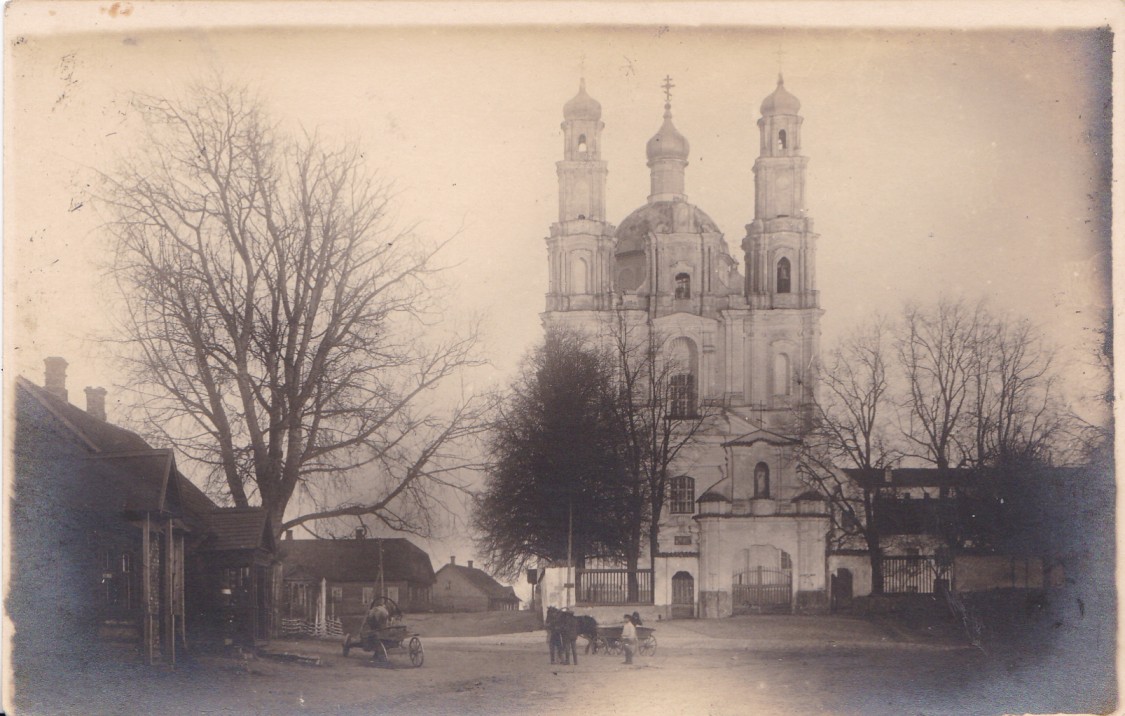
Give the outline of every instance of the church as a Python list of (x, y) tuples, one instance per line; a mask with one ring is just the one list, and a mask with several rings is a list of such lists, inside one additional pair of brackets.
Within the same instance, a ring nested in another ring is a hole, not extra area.
[[(741, 242), (742, 257), (732, 256), (723, 233), (703, 209), (688, 200), (686, 177), (691, 145), (673, 122), (670, 78), (665, 80), (664, 118), (645, 148), (651, 183), (647, 200), (615, 226), (607, 221), (606, 192), (607, 162), (602, 159), (602, 109), (581, 81), (578, 93), (563, 106), (563, 156), (557, 163), (559, 214), (547, 237), (549, 285), (543, 322), (597, 333), (613, 322), (624, 322), (631, 331), (657, 336), (680, 373), (671, 378), (676, 409), (689, 416), (705, 406), (711, 414), (702, 433), (675, 463), (651, 579), (650, 603), (662, 617), (720, 617), (760, 611), (798, 612), (827, 610), (826, 536), (830, 527), (826, 503), (800, 483), (796, 468), (797, 432), (817, 388), (807, 375), (818, 357), (821, 315), (815, 269), (817, 235), (805, 206), (807, 157), (802, 154), (800, 103), (779, 78), (776, 88), (760, 103), (759, 154), (754, 163), (754, 206)], [(577, 603), (584, 604), (579, 573)]]

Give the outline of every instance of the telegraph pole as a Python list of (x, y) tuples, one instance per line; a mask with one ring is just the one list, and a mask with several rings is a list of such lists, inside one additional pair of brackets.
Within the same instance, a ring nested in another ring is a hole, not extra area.
[(571, 496), (568, 503), (568, 533), (567, 558), (566, 607), (572, 606), (571, 595), (574, 586), (572, 546), (573, 526), (573, 497)]

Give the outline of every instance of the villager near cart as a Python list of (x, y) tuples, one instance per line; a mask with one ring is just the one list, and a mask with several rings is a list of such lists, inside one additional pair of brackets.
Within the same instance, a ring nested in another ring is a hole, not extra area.
[(357, 635), (345, 634), (343, 645), (343, 654), (346, 658), (353, 647), (372, 653), (373, 660), (378, 663), (389, 663), (389, 651), (395, 649), (405, 651), (413, 667), (421, 667), (424, 662), (423, 646), (418, 634), (401, 622), (402, 612), (396, 603), (388, 597), (378, 597), (372, 604), (385, 606), (390, 614), (390, 623), (382, 627), (370, 630), (361, 628), (361, 633)]
[[(613, 626), (597, 626), (597, 636), (593, 639), (594, 652), (615, 655), (622, 653), (622, 624)], [(637, 638), (637, 650), (640, 655), (649, 656), (655, 652), (657, 645), (657, 640), (654, 634), (654, 628), (639, 626), (636, 628)]]

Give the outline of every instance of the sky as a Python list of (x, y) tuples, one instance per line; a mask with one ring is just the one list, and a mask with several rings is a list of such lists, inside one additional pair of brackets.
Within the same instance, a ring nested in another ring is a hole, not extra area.
[[(188, 83), (218, 73), (257, 91), (286, 131), (316, 130), (329, 139), (358, 141), (379, 175), (394, 182), (399, 220), (433, 241), (455, 236), (446, 254), (447, 321), (456, 326), (481, 318), (490, 368), (473, 376), (470, 389), (505, 384), (540, 334), (547, 278), (545, 238), (557, 216), (556, 163), (562, 154), (562, 105), (576, 93), (580, 76), (603, 108), (603, 157), (608, 163), (607, 215), (615, 224), (647, 200), (646, 142), (661, 125), (664, 76), (673, 77), (673, 121), (691, 144), (685, 191), (718, 225), (741, 264), (740, 242), (753, 215), (753, 163), (758, 151), (758, 107), (783, 71), (786, 88), (802, 101), (804, 154), (810, 157), (806, 197), (819, 239), (817, 269), (823, 314), (823, 347), (875, 312), (895, 314), (907, 300), (930, 301), (942, 294), (989, 300), (998, 311), (1031, 318), (1062, 351), (1073, 385), (1086, 387), (1095, 329), (1109, 305), (1109, 34), (1090, 30), (896, 28), (783, 29), (745, 25), (481, 26), (368, 24), (351, 27), (190, 27), (148, 29), (138, 16), (108, 20), (103, 6), (94, 32), (52, 31), (50, 22), (10, 19), (6, 28), (5, 175), (5, 374), (42, 382), (44, 356), (67, 357), (71, 401), (81, 405), (84, 385), (106, 386), (111, 421), (129, 397), (120, 372), (97, 336), (112, 335), (108, 309), (119, 299), (104, 272), (110, 245), (94, 195), (98, 174), (137, 148), (138, 129), (128, 107), (132, 92), (177, 96)], [(434, 542), (434, 564), (475, 557), (462, 537)]]

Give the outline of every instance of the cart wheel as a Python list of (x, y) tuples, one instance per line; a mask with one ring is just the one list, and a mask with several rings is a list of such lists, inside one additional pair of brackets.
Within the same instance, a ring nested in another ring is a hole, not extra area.
[(615, 639), (608, 642), (607, 647), (606, 653), (616, 656), (622, 654), (622, 646), (619, 640)]
[(350, 634), (345, 634), (342, 649), (344, 658), (345, 656), (346, 658), (349, 654), (351, 646), (351, 639)]
[(606, 639), (600, 636), (595, 638), (593, 648), (595, 654), (600, 653), (604, 655), (609, 652), (609, 645)]
[(389, 660), (388, 654), (382, 640), (376, 639), (373, 645), (374, 646), (372, 659), (377, 663), (387, 663)]
[(417, 636), (410, 638), (408, 649), (410, 660), (414, 667), (421, 667), (424, 662), (424, 653), (421, 641)]
[(648, 636), (640, 642), (639, 649), (639, 654), (646, 656), (650, 656), (655, 652), (657, 645), (657, 641), (655, 636)]

